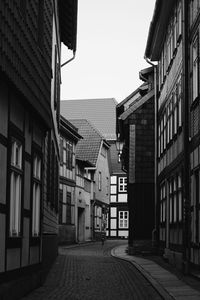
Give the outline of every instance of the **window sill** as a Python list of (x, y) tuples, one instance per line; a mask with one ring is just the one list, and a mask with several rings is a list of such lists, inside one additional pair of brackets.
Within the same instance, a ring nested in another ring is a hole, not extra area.
[(41, 240), (40, 236), (34, 236), (36, 237), (32, 236), (31, 235), (30, 242), (30, 246), (35, 246), (39, 245)]
[(7, 242), (7, 244), (6, 242), (8, 248), (21, 248), (22, 244), (22, 237), (17, 236), (15, 237), (11, 236), (13, 237), (8, 237)]

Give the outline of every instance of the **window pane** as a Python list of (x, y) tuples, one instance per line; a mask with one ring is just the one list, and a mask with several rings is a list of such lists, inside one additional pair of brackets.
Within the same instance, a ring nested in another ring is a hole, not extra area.
[(13, 236), (18, 236), (20, 232), (21, 222), (21, 176), (13, 171), (11, 174), (10, 193), (10, 235)]
[(39, 155), (35, 154), (34, 153), (33, 164), (33, 189), (32, 194), (33, 192), (32, 209), (32, 235), (34, 236), (38, 236), (40, 233), (40, 213), (41, 193), (41, 159)]

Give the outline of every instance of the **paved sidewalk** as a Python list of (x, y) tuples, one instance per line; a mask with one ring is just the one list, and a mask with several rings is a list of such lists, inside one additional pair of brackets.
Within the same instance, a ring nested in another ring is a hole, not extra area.
[(119, 246), (114, 248), (111, 252), (112, 256), (131, 262), (149, 281), (152, 285), (159, 293), (164, 299), (193, 300), (200, 300), (200, 292), (186, 284), (184, 281), (180, 280), (177, 276), (173, 274), (156, 263), (155, 262), (145, 258), (129, 255), (128, 255), (126, 251), (127, 249), (127, 245), (122, 245), (124, 246)]

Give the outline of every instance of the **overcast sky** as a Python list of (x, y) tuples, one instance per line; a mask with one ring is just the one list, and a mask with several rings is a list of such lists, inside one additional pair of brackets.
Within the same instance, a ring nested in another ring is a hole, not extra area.
[[(77, 45), (76, 58), (71, 62), (62, 68), (61, 100), (78, 99), (105, 98), (114, 98), (119, 102), (121, 101), (134, 91), (143, 82), (139, 80), (139, 71), (149, 66), (144, 59), (144, 55), (150, 23), (153, 15), (155, 0), (78, 0), (78, 14)], [(72, 52), (62, 45), (62, 63), (72, 56)]]

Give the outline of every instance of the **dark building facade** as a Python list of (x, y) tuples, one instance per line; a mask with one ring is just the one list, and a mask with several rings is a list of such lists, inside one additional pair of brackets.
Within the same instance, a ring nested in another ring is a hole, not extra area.
[(153, 69), (149, 68), (141, 71), (141, 78), (147, 82), (123, 101), (117, 105), (118, 126), (117, 130), (120, 135), (120, 139), (124, 141), (124, 145), (122, 155), (122, 161), (123, 167), (127, 172), (127, 178), (128, 184), (127, 189), (128, 195), (129, 217), (129, 246), (133, 246), (134, 240), (143, 239), (151, 239), (154, 226), (154, 142), (154, 108)]
[[(60, 74), (60, 44), (62, 40), (71, 49), (75, 50), (74, 27), (76, 23), (76, 14), (70, 10), (65, 10), (70, 1), (20, 1), (0, 1), (0, 17), (1, 21), (0, 30), (1, 39), (0, 44), (0, 154), (0, 222), (1, 226), (0, 235), (0, 279), (1, 283), (0, 298), (4, 296), (11, 299), (21, 296), (40, 283), (46, 271), (57, 254), (58, 218), (58, 172), (59, 154), (58, 150), (59, 106)], [(71, 35), (67, 41), (63, 26), (67, 26), (68, 31)], [(64, 15), (65, 23), (61, 20)]]
[(168, 3), (161, 3), (161, 1), (156, 1), (155, 10), (155, 14), (150, 28), (145, 55), (153, 61), (158, 61), (157, 74), (157, 131), (157, 195), (158, 199), (157, 204), (157, 227), (159, 243), (160, 247), (164, 250), (164, 254), (167, 259), (180, 268), (186, 254), (186, 237), (188, 230), (188, 213), (186, 210), (186, 204), (189, 200), (189, 185), (188, 176), (189, 164), (187, 151), (189, 143), (188, 136), (186, 136), (188, 123), (184, 115), (186, 111), (186, 77), (185, 52), (186, 46), (185, 41), (185, 22), (186, 10), (184, 14), (185, 1), (171, 1)]
[(199, 77), (200, 68), (199, 56), (200, 50), (199, 38), (200, 30), (200, 4), (198, 0), (194, 1), (189, 1), (187, 9), (188, 9), (189, 15), (188, 25), (189, 31), (188, 45), (190, 56), (189, 64), (188, 68), (189, 92), (189, 101), (188, 105), (189, 119), (189, 129), (190, 147), (189, 151), (190, 157), (190, 167), (189, 171), (190, 185), (191, 185), (190, 190), (191, 199), (190, 200), (191, 222), (190, 226), (191, 230), (191, 234), (189, 242), (190, 256), (189, 258), (191, 266), (200, 269), (200, 200), (200, 133), (200, 75)]
[(180, 0), (178, 1), (169, 1), (165, 3), (161, 1), (156, 1), (154, 13), (149, 32), (145, 54), (145, 56), (153, 62), (157, 60), (158, 64), (156, 68), (157, 76), (157, 106), (158, 110), (157, 143), (158, 147), (157, 160), (158, 179), (157, 194), (158, 198), (157, 217), (159, 244), (164, 251), (164, 255), (168, 260), (179, 268), (188, 271), (189, 267), (199, 268), (200, 262), (199, 256), (200, 252), (199, 243), (200, 238), (199, 229), (199, 201), (200, 197), (199, 190), (199, 167), (200, 163), (199, 156), (199, 77), (199, 26), (200, 6), (199, 1), (195, 0), (188, 1)]

